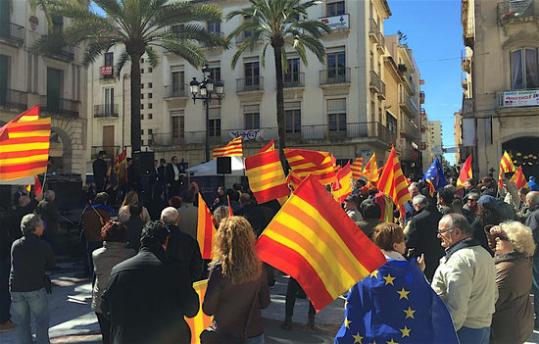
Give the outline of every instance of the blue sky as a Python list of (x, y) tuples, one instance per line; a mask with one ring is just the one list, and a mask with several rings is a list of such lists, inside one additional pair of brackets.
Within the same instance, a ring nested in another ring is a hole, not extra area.
[[(453, 127), (453, 113), (460, 109), (462, 97), (460, 57), (463, 50), (462, 31), (460, 20), (460, 0), (388, 0), (392, 15), (385, 23), (385, 35), (396, 33), (399, 30), (406, 34), (408, 45), (412, 50), (422, 78), (426, 81), (422, 88), (426, 94), (426, 101), (424, 105), (430, 120), (442, 120), (443, 146), (454, 146)], [(446, 158), (453, 162), (454, 154), (447, 154)]]

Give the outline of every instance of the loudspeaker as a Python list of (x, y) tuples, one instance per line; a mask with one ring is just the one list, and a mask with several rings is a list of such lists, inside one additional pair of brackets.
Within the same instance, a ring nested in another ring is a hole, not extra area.
[(154, 156), (155, 158), (154, 152), (134, 152), (133, 157), (142, 176), (147, 176), (151, 174), (152, 174), (154, 167)]
[(230, 174), (232, 173), (231, 164), (231, 157), (217, 157), (217, 174)]

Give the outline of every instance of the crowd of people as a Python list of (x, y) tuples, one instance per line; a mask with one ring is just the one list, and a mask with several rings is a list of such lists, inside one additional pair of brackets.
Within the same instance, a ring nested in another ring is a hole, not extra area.
[[(239, 184), (230, 189), (218, 187), (214, 198), (204, 197), (214, 216), (216, 231), (212, 260), (203, 260), (197, 241), (198, 185), (194, 183), (180, 191), (180, 184), (169, 185), (165, 182), (167, 199), (155, 212), (156, 204), (146, 204), (135, 189), (127, 192), (119, 206), (115, 206), (109, 193), (102, 191), (90, 196), (81, 216), (81, 231), (87, 275), (92, 284), (92, 309), (96, 314), (105, 343), (190, 343), (191, 333), (183, 317), (193, 317), (201, 307), (215, 322), (201, 334), (202, 343), (264, 343), (264, 324), (260, 311), (270, 304), (270, 289), (275, 283), (274, 270), (257, 259), (255, 241), (279, 209), (278, 201), (258, 205), (252, 194)], [(462, 189), (450, 184), (433, 192), (425, 182), (411, 182), (408, 190), (412, 200), (405, 205), (404, 217), (394, 209), (386, 197), (369, 183), (361, 179), (355, 183), (353, 192), (342, 202), (343, 210), (384, 253), (389, 261), (407, 259), (416, 262), (424, 277), (446, 305), (461, 343), (523, 343), (539, 325), (539, 255), (535, 250), (539, 237), (539, 191), (535, 184), (517, 191), (509, 185), (500, 191), (493, 177), (486, 177), (477, 182), (469, 180)], [(14, 328), (21, 343), (32, 343), (31, 317), (35, 319), (35, 335), (38, 343), (48, 343), (48, 325), (47, 294), (52, 288), (47, 273), (53, 267), (58, 245), (58, 219), (54, 191), (48, 190), (39, 202), (24, 191), (19, 192), (11, 218), (2, 220), (0, 231), (0, 321), (2, 330)], [(306, 297), (297, 281), (289, 277), (282, 329), (293, 330), (292, 319), (296, 297)], [(193, 287), (193, 282), (208, 278), (207, 292), (201, 305)], [(307, 316), (307, 327), (315, 328), (315, 311), (311, 303)], [(530, 293), (538, 298), (531, 306)], [(181, 175), (173, 167), (171, 175)]]

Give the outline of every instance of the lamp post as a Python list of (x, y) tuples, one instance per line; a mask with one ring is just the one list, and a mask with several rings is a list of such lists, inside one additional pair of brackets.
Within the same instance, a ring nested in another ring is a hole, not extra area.
[(192, 95), (193, 103), (196, 103), (196, 100), (202, 100), (205, 106), (205, 155), (206, 161), (210, 161), (209, 136), (209, 104), (212, 99), (221, 99), (224, 92), (224, 85), (222, 81), (215, 81), (210, 78), (210, 70), (206, 64), (202, 69), (203, 77), (203, 81), (199, 82), (194, 76), (190, 84), (190, 91)]

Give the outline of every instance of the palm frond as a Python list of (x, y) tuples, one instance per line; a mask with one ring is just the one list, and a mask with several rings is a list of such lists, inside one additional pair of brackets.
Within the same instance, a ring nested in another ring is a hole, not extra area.
[(159, 46), (165, 49), (170, 52), (174, 53), (188, 61), (191, 65), (198, 68), (202, 66), (206, 63), (206, 59), (204, 54), (200, 47), (194, 41), (188, 40), (174, 40), (166, 39), (159, 42), (153, 42), (149, 45)]
[(208, 4), (194, 4), (190, 2), (180, 2), (178, 3), (173, 3), (162, 6), (159, 12), (152, 21), (152, 25), (156, 26), (161, 28), (177, 24), (186, 23), (194, 21), (219, 21), (222, 17), (222, 12), (220, 8), (214, 5)]
[(121, 72), (124, 66), (130, 59), (130, 57), (125, 50), (123, 50), (119, 58), (115, 68), (116, 76), (119, 79)]
[(152, 67), (153, 68), (154, 68), (158, 65), (159, 61), (159, 57), (155, 50), (154, 50), (152, 46), (147, 46), (145, 52), (147, 56), (149, 62)]
[(236, 51), (233, 56), (231, 61), (231, 65), (234, 69), (237, 63), (237, 62), (243, 53), (249, 48), (250, 48), (251, 44), (250, 42), (246, 40), (247, 41), (242, 42), (237, 48)]
[(264, 68), (265, 66), (266, 54), (267, 48), (268, 48), (270, 44), (268, 43), (266, 43), (263, 48), (262, 50), (261, 59), (261, 64)]
[[(320, 40), (308, 35), (304, 35), (300, 34), (295, 37), (295, 41), (297, 41), (299, 45), (305, 47), (315, 54), (319, 61), (323, 63), (325, 56), (325, 48)], [(307, 65), (308, 63), (307, 58), (302, 58), (303, 62)], [(299, 52), (296, 46), (295, 50)]]

